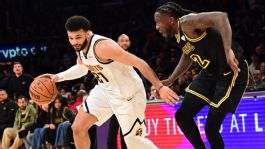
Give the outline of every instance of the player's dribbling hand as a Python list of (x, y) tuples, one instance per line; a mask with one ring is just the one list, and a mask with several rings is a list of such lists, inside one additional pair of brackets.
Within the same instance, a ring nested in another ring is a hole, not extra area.
[(235, 75), (239, 75), (237, 74), (241, 71), (240, 70), (238, 66), (238, 64), (239, 64), (237, 59), (236, 59), (233, 51), (232, 50), (231, 48), (230, 51), (229, 49), (226, 53), (226, 56), (227, 62), (230, 67), (233, 71)]
[(58, 82), (59, 78), (57, 75), (53, 74), (45, 73), (47, 74), (43, 74), (37, 77), (47, 77), (51, 79), (51, 81), (56, 82)]
[(168, 87), (167, 86), (163, 86), (158, 90), (159, 91), (160, 97), (160, 98), (166, 102), (167, 103), (173, 106), (179, 99), (178, 95)]

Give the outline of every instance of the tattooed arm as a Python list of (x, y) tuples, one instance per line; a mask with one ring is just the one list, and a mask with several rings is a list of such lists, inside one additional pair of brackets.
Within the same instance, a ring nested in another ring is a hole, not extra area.
[(196, 34), (195, 30), (201, 30), (203, 33), (208, 27), (213, 27), (217, 29), (221, 35), (223, 42), (223, 44), (227, 60), (227, 62), (236, 75), (240, 70), (237, 65), (238, 65), (238, 61), (237, 61), (233, 52), (231, 48), (232, 38), (232, 33), (230, 24), (228, 18), (227, 13), (221, 12), (207, 12), (203, 13), (193, 14), (186, 15), (180, 18), (180, 22), (182, 30), (189, 36), (193, 38), (200, 36)]
[(162, 81), (163, 84), (168, 86), (172, 85), (177, 78), (183, 74), (189, 69), (192, 64), (193, 61), (185, 54), (183, 53), (180, 60), (178, 64), (174, 70), (174, 72), (170, 75), (168, 79)]

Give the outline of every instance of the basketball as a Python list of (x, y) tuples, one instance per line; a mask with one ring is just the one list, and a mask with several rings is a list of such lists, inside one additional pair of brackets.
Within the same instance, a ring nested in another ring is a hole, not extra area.
[(29, 89), (29, 93), (32, 100), (38, 105), (43, 105), (48, 104), (55, 100), (55, 99), (57, 95), (57, 88), (54, 81), (53, 83), (50, 78), (46, 77), (38, 77), (34, 79), (34, 80), (31, 84)]

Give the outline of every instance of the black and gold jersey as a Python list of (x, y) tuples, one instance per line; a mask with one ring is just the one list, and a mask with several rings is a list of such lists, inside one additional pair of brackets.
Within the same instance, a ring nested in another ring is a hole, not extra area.
[[(221, 35), (216, 29), (212, 28), (207, 28), (206, 31), (201, 34), (198, 38), (194, 39), (189, 38), (182, 30), (180, 26), (178, 32), (175, 36), (177, 40), (178, 44), (182, 50), (184, 54), (188, 55), (192, 60), (202, 67), (202, 71), (208, 76), (216, 76), (227, 71), (230, 69), (227, 63), (226, 59), (225, 52)], [(232, 48), (234, 52), (237, 59), (240, 59), (242, 56), (242, 49), (241, 47), (237, 45), (233, 49), (233, 45), (232, 44)]]

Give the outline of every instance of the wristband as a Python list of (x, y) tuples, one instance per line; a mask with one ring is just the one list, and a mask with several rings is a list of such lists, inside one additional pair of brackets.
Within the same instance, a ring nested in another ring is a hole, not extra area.
[(164, 85), (161, 85), (158, 89), (158, 93), (160, 91), (163, 86), (164, 88)]

